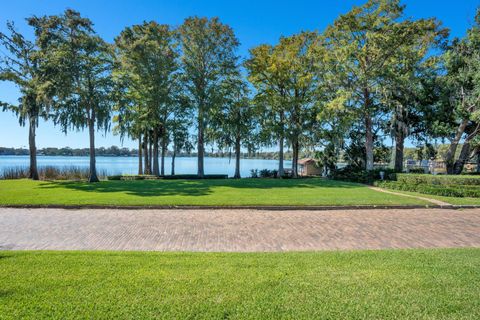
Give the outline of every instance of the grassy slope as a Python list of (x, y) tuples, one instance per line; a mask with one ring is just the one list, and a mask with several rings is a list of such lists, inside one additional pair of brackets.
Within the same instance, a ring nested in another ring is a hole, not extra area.
[(366, 319), (480, 319), (480, 249), (457, 249), (453, 250), (417, 250), (266, 254), (262, 253), (244, 254), (81, 252), (0, 252), (0, 319), (123, 318), (213, 319), (277, 319), (281, 318)]
[(49, 182), (45, 181), (39, 182), (27, 180), (0, 180), (0, 205), (17, 204), (113, 205), (288, 205), (391, 205), (428, 204), (420, 200), (377, 192), (358, 184), (318, 179), (286, 180), (270, 179), (245, 179), (241, 180), (194, 180), (190, 181), (182, 180), (136, 181), (105, 181), (95, 184), (90, 184), (82, 182), (67, 182), (63, 181)]

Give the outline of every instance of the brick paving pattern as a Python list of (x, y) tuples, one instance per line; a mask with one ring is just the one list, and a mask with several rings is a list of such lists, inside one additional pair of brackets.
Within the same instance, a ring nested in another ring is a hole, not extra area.
[(0, 208), (0, 250), (145, 250), (168, 251), (220, 251), (231, 252), (333, 250), (403, 248), (472, 247), (480, 247), (480, 209), (457, 210), (447, 209), (299, 211), (229, 210), (126, 210), (94, 209), (71, 210), (59, 209), (22, 209)]

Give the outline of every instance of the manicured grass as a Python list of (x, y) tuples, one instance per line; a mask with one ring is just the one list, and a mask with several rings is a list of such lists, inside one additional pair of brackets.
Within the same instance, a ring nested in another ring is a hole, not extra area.
[(5, 319), (187, 319), (427, 319), (480, 319), (480, 249), (436, 250), (361, 251), (355, 252), (218, 254), (196, 253), (82, 252), (0, 252), (0, 318)]
[(392, 190), (392, 191), (400, 193), (406, 194), (423, 197), (423, 198), (427, 198), (439, 200), (450, 204), (457, 205), (480, 205), (480, 198), (457, 197), (449, 197), (441, 196), (426, 194), (415, 192), (402, 191), (396, 190)]
[(199, 180), (114, 181), (104, 181), (94, 184), (83, 182), (57, 181), (0, 180), (0, 205), (113, 205), (131, 205), (135, 206), (150, 205), (216, 205), (220, 206), (231, 205), (371, 205), (425, 205), (429, 203), (420, 200), (377, 192), (369, 189), (363, 185), (345, 182), (324, 180), (319, 179), (285, 179)]

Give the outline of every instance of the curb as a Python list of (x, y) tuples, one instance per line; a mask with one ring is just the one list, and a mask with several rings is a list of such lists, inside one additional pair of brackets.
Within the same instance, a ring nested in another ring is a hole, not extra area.
[(284, 211), (315, 211), (338, 210), (382, 210), (394, 209), (398, 210), (425, 209), (471, 209), (480, 208), (480, 205), (409, 205), (405, 206), (397, 205), (370, 205), (348, 206), (193, 206), (184, 205), (174, 206), (163, 205), (159, 206), (124, 206), (102, 205), (57, 205), (54, 204), (50, 205), (0, 205), (0, 208), (27, 209), (65, 209), (70, 210), (93, 209), (108, 209), (131, 210), (203, 210), (253, 210)]

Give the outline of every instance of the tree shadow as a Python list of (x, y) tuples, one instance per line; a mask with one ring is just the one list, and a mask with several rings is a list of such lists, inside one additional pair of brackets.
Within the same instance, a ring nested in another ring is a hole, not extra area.
[(105, 193), (122, 193), (126, 194), (146, 197), (157, 196), (170, 196), (174, 195), (189, 196), (204, 196), (213, 193), (215, 188), (261, 189), (277, 189), (281, 188), (298, 189), (306, 189), (325, 188), (331, 188), (348, 189), (361, 187), (360, 185), (352, 183), (346, 182), (327, 180), (319, 178), (312, 178), (308, 179), (227, 179), (211, 180), (207, 179), (201, 180), (153, 180), (131, 181), (104, 181), (97, 183), (92, 183), (73, 181), (48, 181), (40, 184), (40, 188), (45, 189), (68, 189), (86, 192)]
[(166, 183), (159, 181), (104, 181), (97, 183), (93, 183), (66, 181), (52, 181), (44, 183), (40, 187), (44, 189), (67, 189), (86, 192), (103, 193), (123, 193), (128, 195), (132, 195), (145, 197), (160, 196), (182, 195), (185, 196), (202, 196), (210, 194), (212, 192), (209, 187), (201, 184), (181, 181), (174, 183)]
[(13, 291), (9, 290), (4, 290), (0, 289), (0, 298), (5, 298), (5, 297), (13, 295)]

